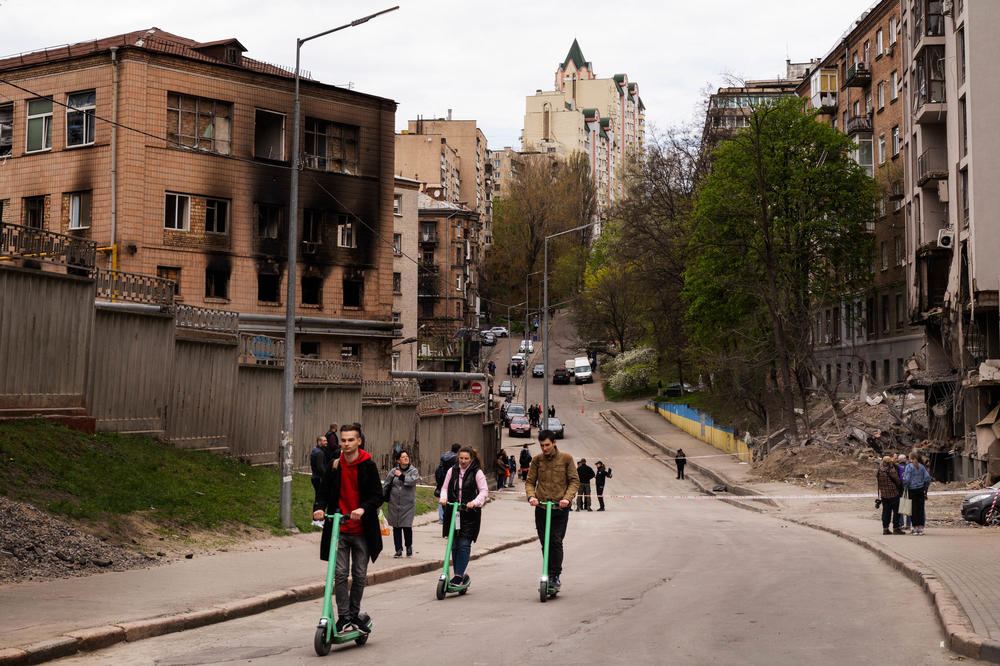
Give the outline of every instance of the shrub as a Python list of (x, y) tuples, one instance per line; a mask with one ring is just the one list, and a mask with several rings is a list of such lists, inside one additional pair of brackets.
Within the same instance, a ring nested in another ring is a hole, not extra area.
[(646, 388), (656, 372), (656, 351), (649, 347), (641, 347), (626, 352), (605, 363), (604, 370), (610, 376), (609, 383), (611, 388), (617, 392), (628, 393)]

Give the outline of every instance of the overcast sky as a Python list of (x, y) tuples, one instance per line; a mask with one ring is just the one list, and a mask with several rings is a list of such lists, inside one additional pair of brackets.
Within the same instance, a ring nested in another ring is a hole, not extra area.
[(517, 147), (527, 95), (554, 88), (554, 71), (564, 59), (575, 37), (599, 78), (625, 72), (638, 86), (646, 108), (647, 125), (658, 131), (692, 120), (706, 86), (719, 87), (728, 73), (745, 79), (770, 78), (784, 74), (786, 56), (797, 62), (825, 55), (849, 26), (875, 0), (767, 0), (637, 0), (552, 2), (544, 0), (356, 0), (349, 2), (310, 0), (197, 0), (170, 0), (166, 2), (37, 0), (0, 0), (0, 56), (154, 27), (203, 42), (236, 36), (248, 50), (247, 57), (294, 67), (296, 38), (311, 35), (399, 3), (401, 9), (372, 21), (311, 42), (302, 48), (302, 67), (319, 80), (394, 99), (398, 104), (396, 128), (405, 129), (407, 119), (441, 117), (451, 108), (455, 119), (476, 119), (492, 148)]

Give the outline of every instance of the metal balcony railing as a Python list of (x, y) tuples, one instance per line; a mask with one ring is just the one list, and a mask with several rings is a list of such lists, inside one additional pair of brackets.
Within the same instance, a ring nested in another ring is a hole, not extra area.
[(111, 270), (100, 268), (95, 270), (95, 296), (99, 299), (140, 303), (171, 307), (174, 303), (175, 282), (171, 280), (142, 274)]
[(873, 130), (873, 121), (871, 116), (867, 114), (849, 118), (845, 127), (845, 132), (849, 135), (861, 133), (871, 133)]
[(177, 305), (175, 309), (175, 326), (179, 328), (227, 333), (234, 334), (238, 333), (238, 313), (233, 311), (219, 310), (186, 305)]
[(947, 150), (940, 148), (929, 148), (918, 157), (917, 174), (918, 185), (922, 185), (931, 179), (938, 180), (948, 178)]
[(847, 72), (845, 79), (845, 85), (849, 87), (865, 87), (871, 84), (872, 79), (872, 75), (865, 62), (858, 62), (850, 67)]
[(239, 347), (238, 356), (240, 364), (275, 366), (284, 367), (285, 344), (283, 339), (262, 335), (244, 334), (239, 335)]
[(295, 358), (295, 377), (298, 382), (327, 382), (362, 384), (362, 362), (324, 359)]
[(432, 244), (438, 242), (438, 239), (436, 231), (421, 231), (419, 234), (419, 242), (424, 243), (428, 243)]
[(420, 399), (421, 394), (418, 380), (412, 379), (393, 379), (391, 380), (364, 380), (362, 390), (362, 397), (371, 400), (385, 400), (411, 401)]
[(21, 225), (0, 223), (0, 260), (15, 258), (21, 258), (51, 264), (77, 268), (89, 272), (96, 266), (96, 242), (69, 235)]

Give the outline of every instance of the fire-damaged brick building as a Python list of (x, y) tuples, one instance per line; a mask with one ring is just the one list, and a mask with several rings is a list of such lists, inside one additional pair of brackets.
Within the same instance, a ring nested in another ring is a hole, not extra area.
[(389, 368), (389, 346), (398, 329), (392, 322), (394, 101), (302, 78), (301, 89), (299, 208), (294, 217), (288, 213), (295, 80), (292, 71), (245, 57), (246, 48), (235, 38), (202, 43), (153, 28), (0, 60), (0, 222), (38, 228), (97, 241), (102, 267), (174, 280), (178, 303), (240, 312), (241, 328), (281, 336), (285, 311), (289, 221), (298, 220), (297, 315), (303, 319), (297, 335), (297, 355), (362, 361), (366, 377), (385, 376)]

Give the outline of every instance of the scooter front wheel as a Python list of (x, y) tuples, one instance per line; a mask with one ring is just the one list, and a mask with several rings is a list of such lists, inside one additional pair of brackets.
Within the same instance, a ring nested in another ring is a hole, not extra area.
[(326, 627), (318, 627), (314, 636), (314, 649), (318, 656), (326, 656), (330, 652), (332, 643), (326, 640)]
[(547, 601), (548, 597), (547, 587), (547, 583), (543, 581), (539, 585), (539, 596), (540, 602), (544, 603)]
[(439, 580), (437, 585), (436, 592), (436, 599), (441, 600), (445, 598), (445, 589), (446, 581), (442, 580)]

